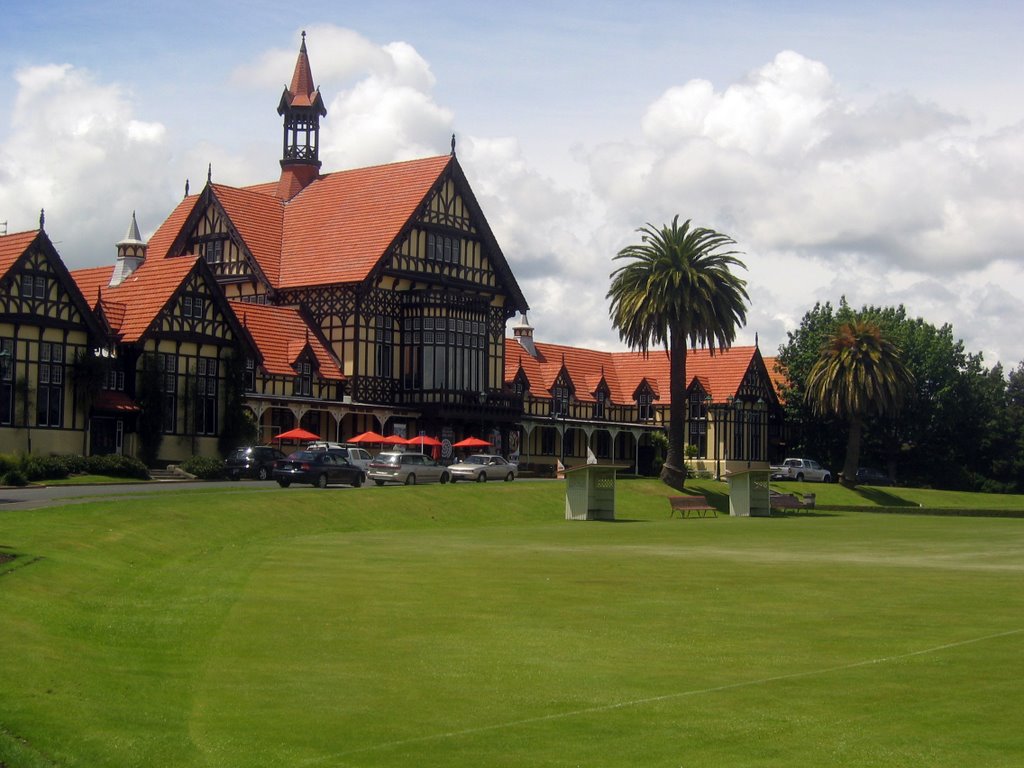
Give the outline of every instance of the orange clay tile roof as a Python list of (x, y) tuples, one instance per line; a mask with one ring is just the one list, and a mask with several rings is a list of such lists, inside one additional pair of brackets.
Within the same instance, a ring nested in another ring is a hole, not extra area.
[(278, 287), (285, 288), (361, 281), (367, 276), (408, 222), (451, 160), (450, 155), (327, 174), (314, 181), (285, 205), (283, 239)]
[(783, 388), (788, 386), (788, 378), (783, 367), (776, 357), (763, 357), (765, 364), (774, 389), (781, 403), (785, 402), (783, 395)]
[(15, 263), (25, 252), (39, 234), (39, 229), (27, 232), (15, 233), (0, 237), (0, 277), (5, 276)]
[[(658, 398), (667, 399), (669, 391), (669, 357), (664, 350), (652, 350), (647, 357), (638, 352), (604, 352), (560, 345), (534, 342), (539, 358), (533, 358), (513, 339), (506, 339), (505, 366), (505, 380), (511, 383), (521, 365), (530, 382), (532, 392), (541, 398), (549, 391), (564, 363), (576, 388), (575, 397), (582, 402), (594, 401), (593, 392), (603, 373), (609, 387), (612, 403), (630, 404), (639, 385), (645, 378)], [(717, 352), (712, 356), (707, 349), (689, 350), (687, 357), (688, 385), (696, 378), (715, 402), (725, 402), (727, 397), (735, 396), (755, 355), (756, 347), (745, 346)]]
[(264, 369), (271, 375), (295, 376), (296, 372), (293, 366), (298, 356), (308, 345), (318, 363), (320, 377), (331, 380), (341, 380), (345, 378), (336, 360), (319, 331), (307, 323), (300, 311), (294, 308), (252, 304), (236, 301), (228, 301), (234, 314), (249, 333), (262, 357)]
[(249, 188), (236, 188), (214, 183), (211, 188), (271, 285), (278, 285), (280, 277), (280, 257), (285, 207), (281, 200), (270, 194), (265, 194)]
[(107, 282), (114, 267), (107, 267), (74, 271), (72, 275), (89, 304), (94, 307), (98, 298), (102, 299), (108, 320), (123, 342), (130, 343), (138, 341), (149, 328), (158, 314), (164, 307), (196, 265), (197, 257), (160, 260), (147, 259), (137, 270), (118, 286), (110, 287), (101, 280), (102, 272), (106, 272)]
[[(447, 155), (320, 175), (287, 202), (277, 197), (277, 182), (239, 188), (213, 183), (210, 189), (236, 227), (239, 234), (272, 287), (279, 289), (361, 281), (366, 278), (407, 224), (453, 158)], [(201, 196), (196, 195), (183, 199), (149, 241), (148, 259), (162, 259), (172, 254), (171, 248)]]
[(198, 201), (200, 195), (190, 195), (181, 200), (172, 212), (147, 242), (147, 259), (159, 260), (166, 257), (175, 239), (181, 231), (186, 220)]

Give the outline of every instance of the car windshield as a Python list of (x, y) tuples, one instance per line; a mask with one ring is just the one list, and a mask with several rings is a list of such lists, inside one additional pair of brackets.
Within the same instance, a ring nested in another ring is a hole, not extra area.
[(483, 456), (478, 455), (474, 455), (466, 458), (464, 463), (469, 464), (487, 464), (487, 458)]
[(379, 454), (376, 458), (377, 462), (393, 465), (397, 465), (401, 463), (401, 454)]
[(293, 461), (313, 461), (318, 455), (312, 451), (302, 451), (297, 451), (290, 454), (287, 458)]

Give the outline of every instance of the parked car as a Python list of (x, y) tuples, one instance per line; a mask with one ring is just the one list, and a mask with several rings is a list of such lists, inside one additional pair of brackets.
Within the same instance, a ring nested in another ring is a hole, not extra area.
[(288, 487), (293, 483), (307, 483), (323, 488), (332, 483), (348, 484), (357, 487), (361, 486), (365, 478), (363, 470), (352, 464), (343, 456), (334, 451), (314, 451), (300, 450), (274, 463), (273, 476), (281, 487)]
[(832, 483), (832, 473), (814, 460), (799, 458), (786, 458), (782, 465), (770, 467), (770, 476), (772, 480), (790, 480)]
[(245, 446), (233, 450), (225, 460), (224, 465), (226, 475), (229, 479), (238, 481), (242, 476), (265, 480), (270, 479), (274, 464), (278, 460), (285, 458), (285, 454), (278, 449), (268, 446)]
[(856, 473), (856, 485), (884, 486), (891, 486), (893, 484), (888, 475), (883, 471), (874, 468), (860, 467)]
[(347, 446), (340, 443), (328, 442), (311, 442), (306, 446), (306, 450), (315, 451), (319, 451), (326, 450), (345, 457), (350, 463), (359, 467), (365, 472), (368, 470), (369, 464), (372, 458), (368, 451), (364, 448), (352, 446)]
[(517, 464), (509, 462), (500, 455), (484, 454), (475, 454), (467, 457), (462, 461), (448, 466), (452, 482), (459, 480), (470, 480), (478, 482), (485, 482), (490, 479), (501, 479), (505, 481), (512, 481), (518, 476), (518, 468)]
[(380, 486), (388, 482), (412, 485), (422, 482), (433, 482), (448, 483), (452, 476), (447, 467), (438, 463), (425, 454), (410, 452), (381, 452), (370, 463), (367, 476)]

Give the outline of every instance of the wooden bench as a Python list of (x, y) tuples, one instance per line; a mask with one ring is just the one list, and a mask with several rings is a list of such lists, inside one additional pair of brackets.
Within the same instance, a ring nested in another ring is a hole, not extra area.
[(704, 496), (673, 496), (668, 498), (670, 505), (670, 518), (678, 511), (681, 518), (689, 517), (691, 512), (696, 512), (699, 517), (705, 517), (708, 512), (713, 513), (717, 518), (717, 509), (709, 504)]
[(773, 510), (802, 509), (810, 508), (812, 505), (806, 503), (799, 499), (793, 494), (783, 494), (773, 492), (770, 496), (770, 505)]

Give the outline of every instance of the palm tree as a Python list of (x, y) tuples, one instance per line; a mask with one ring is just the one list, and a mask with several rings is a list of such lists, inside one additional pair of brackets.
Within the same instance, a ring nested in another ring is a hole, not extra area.
[(659, 230), (649, 223), (638, 230), (642, 242), (622, 248), (614, 258), (631, 260), (611, 273), (611, 286), (606, 297), (611, 300), (610, 315), (622, 341), (646, 355), (652, 345), (664, 345), (670, 356), (670, 400), (667, 456), (661, 473), (662, 482), (681, 490), (686, 476), (684, 460), (687, 345), (727, 349), (735, 339), (737, 329), (745, 323), (747, 302), (746, 281), (733, 274), (729, 268), (746, 266), (737, 258), (738, 251), (722, 250), (736, 243), (730, 237), (710, 229), (692, 226), (689, 219), (680, 227), (677, 216)]
[(884, 336), (876, 323), (863, 319), (856, 319), (839, 325), (823, 346), (819, 357), (812, 367), (808, 377), (805, 396), (817, 416), (831, 414), (850, 422), (846, 455), (840, 481), (844, 486), (855, 487), (863, 421), (867, 415), (894, 415), (899, 411), (914, 385), (913, 376), (902, 360), (900, 350)]

